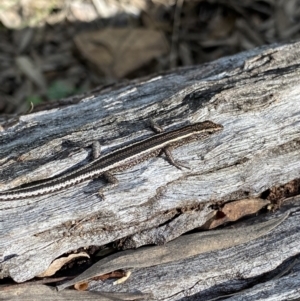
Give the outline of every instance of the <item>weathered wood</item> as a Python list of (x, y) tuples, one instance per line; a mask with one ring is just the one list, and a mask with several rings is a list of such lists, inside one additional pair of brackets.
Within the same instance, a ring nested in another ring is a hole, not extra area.
[(52, 300), (61, 301), (66, 301), (68, 300), (73, 301), (82, 300), (103, 301), (142, 300), (146, 300), (149, 296), (145, 294), (135, 293), (108, 293), (88, 292), (82, 291), (66, 290), (62, 292), (58, 292), (55, 288), (44, 285), (27, 285), (21, 285), (10, 288), (0, 292), (1, 300), (10, 300), (15, 301), (19, 300), (22, 301), (26, 300), (35, 301), (45, 300), (54, 301)]
[[(300, 265), (298, 261), (297, 266), (289, 270), (299, 252), (300, 227), (299, 202), (297, 208), (293, 207), (291, 215), (279, 227), (274, 229), (271, 233), (248, 243), (227, 249), (206, 253), (169, 264), (134, 270), (128, 280), (121, 285), (113, 285), (113, 281), (100, 282), (91, 281), (91, 288), (99, 291), (132, 292), (136, 290), (153, 294), (153, 300), (207, 300), (229, 294), (237, 293), (228, 300), (245, 300), (245, 296), (251, 300), (257, 300), (261, 297), (274, 300), (288, 300), (287, 295), (290, 299), (299, 298)], [(287, 269), (287, 275), (283, 275), (280, 279), (286, 284), (275, 287), (280, 281), (275, 277)]]
[[(181, 69), (156, 77), (128, 83), (126, 87), (114, 87), (83, 99), (76, 104), (22, 116), (6, 125), (0, 137), (1, 190), (12, 188), (22, 184), (54, 176), (90, 160), (90, 145), (93, 140), (99, 140), (103, 146), (103, 153), (152, 134), (147, 124), (151, 117), (166, 129), (205, 120), (211, 120), (224, 126), (223, 132), (204, 141), (197, 141), (176, 149), (172, 155), (191, 166), (190, 170), (179, 170), (169, 164), (161, 157), (152, 159), (116, 175), (120, 183), (117, 187), (105, 189), (103, 200), (96, 192), (107, 183), (101, 180), (86, 182), (55, 194), (28, 199), (0, 203), (0, 277), (12, 277), (17, 283), (30, 279), (44, 271), (54, 259), (66, 252), (90, 245), (101, 245), (136, 234), (134, 238), (136, 245), (165, 242), (204, 224), (213, 209), (209, 206), (216, 202), (224, 202), (259, 196), (264, 191), (276, 185), (280, 185), (300, 177), (300, 86), (299, 82), (300, 42), (287, 45), (272, 46), (256, 49), (200, 66)], [(208, 298), (240, 290), (256, 281), (264, 273), (274, 270), (300, 251), (298, 205), (296, 201), (288, 208), (294, 212), (283, 225), (269, 235), (240, 246), (221, 251), (206, 253), (185, 261), (137, 270), (129, 280), (120, 286), (112, 286), (110, 282), (98, 283), (97, 290), (132, 292), (137, 289), (143, 293), (152, 293), (154, 299), (178, 300), (188, 296)], [(284, 279), (292, 284), (299, 275), (299, 268), (294, 278), (287, 275)], [(270, 295), (282, 300), (279, 292), (270, 290)], [(271, 280), (265, 283), (266, 287), (278, 282)]]
[(289, 214), (285, 214), (278, 219), (273, 219), (264, 223), (260, 223), (250, 226), (231, 230), (227, 229), (211, 231), (206, 231), (182, 236), (168, 243), (161, 246), (153, 246), (119, 252), (100, 260), (76, 278), (57, 286), (57, 290), (62, 290), (67, 287), (78, 284), (87, 283), (90, 279), (113, 272), (117, 270), (137, 269), (160, 265), (176, 261), (180, 261), (204, 253), (225, 249), (254, 240), (259, 237), (266, 235), (283, 222), (287, 218)]

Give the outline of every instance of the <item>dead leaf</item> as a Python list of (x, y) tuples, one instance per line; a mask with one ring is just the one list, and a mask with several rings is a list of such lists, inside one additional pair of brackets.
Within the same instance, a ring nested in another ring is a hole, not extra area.
[(257, 212), (262, 208), (270, 203), (270, 201), (258, 198), (254, 199), (244, 199), (236, 201), (231, 202), (224, 205), (223, 209), (216, 215), (222, 215), (222, 218), (217, 219), (212, 221), (212, 222), (207, 228), (207, 229), (211, 229), (223, 224), (227, 222), (235, 221), (247, 215), (253, 214)]
[(108, 29), (89, 33), (87, 32), (78, 35), (75, 39), (75, 43), (83, 57), (87, 59), (91, 63), (102, 73), (110, 77), (121, 78), (130, 73), (151, 62), (153, 59), (161, 56), (169, 51), (169, 46), (163, 34), (159, 31), (147, 29), (126, 29), (121, 28), (117, 29), (110, 28)]
[[(113, 278), (120, 278), (119, 280), (115, 281), (117, 285), (119, 283), (117, 281), (121, 280), (120, 283), (124, 282), (129, 277), (131, 273), (127, 276), (127, 273), (123, 271), (113, 271), (113, 272), (106, 274), (98, 276), (92, 278), (92, 280), (97, 281), (102, 280), (100, 281), (105, 281), (106, 279)], [(81, 291), (83, 291), (87, 290), (88, 286), (88, 282), (79, 282), (74, 285), (74, 289)]]
[(3, 10), (1, 8), (0, 13), (0, 19), (4, 26), (11, 29), (18, 28), (20, 27), (22, 23), (22, 19), (19, 12), (18, 13), (17, 9)]
[(76, 283), (74, 286), (75, 289), (79, 291), (83, 291), (87, 290), (88, 286), (88, 283), (86, 282), (82, 283)]
[(16, 59), (16, 64), (19, 68), (23, 74), (24, 74), (33, 82), (43, 91), (47, 90), (46, 89), (46, 82), (43, 74), (39, 69), (35, 63), (30, 57), (26, 56), (18, 56)]
[(92, 278), (93, 280), (98, 281), (98, 280), (105, 281), (106, 279), (113, 278), (122, 278), (126, 276), (126, 272), (122, 270), (116, 270), (118, 271), (113, 271), (113, 272), (102, 275), (97, 276)]
[(90, 22), (96, 19), (97, 17), (97, 13), (93, 4), (89, 3), (82, 2), (76, 1), (72, 1), (74, 2), (70, 2), (70, 10), (72, 14), (70, 15), (69, 19), (72, 20), (76, 20), (82, 22)]
[(61, 269), (61, 267), (67, 263), (75, 258), (80, 257), (90, 257), (87, 253), (83, 252), (75, 254), (70, 254), (70, 255), (66, 257), (62, 257), (53, 261), (50, 265), (47, 270), (37, 276), (38, 277), (47, 277), (51, 276)]

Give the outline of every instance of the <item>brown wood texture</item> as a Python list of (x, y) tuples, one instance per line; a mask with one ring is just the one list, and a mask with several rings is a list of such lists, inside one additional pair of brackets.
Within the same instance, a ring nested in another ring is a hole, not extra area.
[[(101, 179), (85, 182), (54, 194), (0, 203), (0, 277), (10, 277), (19, 283), (28, 280), (45, 271), (53, 260), (65, 253), (93, 245), (101, 246), (127, 237), (126, 248), (155, 243), (164, 243), (204, 224), (214, 211), (211, 205), (258, 197), (272, 187), (282, 185), (300, 177), (300, 42), (291, 44), (266, 46), (199, 66), (190, 67), (108, 88), (82, 98), (76, 103), (22, 116), (2, 122), (3, 130), (0, 137), (0, 189), (5, 190), (27, 183), (55, 176), (91, 160), (91, 144), (95, 139), (100, 141), (103, 153), (153, 134), (148, 125), (151, 117), (167, 130), (187, 124), (207, 120), (222, 124), (225, 130), (202, 141), (196, 141), (176, 149), (173, 153), (174, 157), (189, 165), (190, 169), (179, 170), (167, 163), (163, 156), (151, 159), (127, 170), (115, 174), (119, 181), (119, 186), (105, 189), (102, 199), (97, 191), (107, 184)], [(99, 291), (132, 293), (138, 291), (155, 300), (207, 300), (230, 293), (241, 292), (228, 300), (243, 300), (243, 295), (258, 301), (260, 295), (277, 300), (300, 297), (299, 289), (300, 279), (299, 264), (279, 279), (273, 278), (291, 264), (300, 251), (300, 233), (299, 199), (293, 198), (275, 214), (267, 213), (267, 220), (289, 211), (290, 215), (280, 226), (267, 235), (250, 242), (228, 249), (210, 252), (167, 264), (133, 270), (131, 277), (123, 284), (114, 286), (111, 281), (97, 282), (90, 287)], [(261, 214), (250, 222), (264, 220)]]

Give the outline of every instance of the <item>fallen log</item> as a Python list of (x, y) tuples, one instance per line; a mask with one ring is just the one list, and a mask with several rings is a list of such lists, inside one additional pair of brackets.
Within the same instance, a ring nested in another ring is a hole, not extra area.
[[(32, 279), (46, 271), (53, 261), (67, 252), (75, 252), (82, 247), (101, 246), (117, 241), (120, 248), (128, 249), (151, 244), (163, 245), (187, 232), (201, 227), (210, 228), (208, 224), (230, 215), (223, 210), (224, 206), (236, 202), (243, 205), (233, 213), (239, 217), (257, 212), (262, 208), (270, 209), (246, 222), (251, 224), (290, 213), (289, 217), (269, 234), (238, 246), (196, 255), (176, 261), (134, 270), (129, 279), (122, 284), (113, 286), (113, 281), (92, 281), (87, 289), (99, 291), (132, 293), (138, 291), (154, 300), (207, 299), (238, 292), (231, 300), (240, 300), (242, 295), (254, 301), (261, 292), (278, 300), (300, 297), (294, 285), (299, 282), (299, 264), (295, 263), (292, 273), (280, 277), (285, 284), (283, 289), (274, 276), (291, 263), (299, 251), (299, 198), (300, 145), (299, 42), (289, 44), (265, 46), (199, 66), (193, 66), (130, 82), (125, 86), (118, 85), (74, 99), (72, 104), (60, 102), (60, 106), (9, 119), (2, 123), (3, 130), (0, 137), (1, 191), (15, 188), (25, 184), (62, 175), (91, 162), (91, 146), (94, 141), (100, 141), (104, 156), (114, 150), (154, 135), (148, 123), (152, 119), (167, 131), (208, 120), (223, 126), (223, 130), (214, 135), (182, 145), (173, 151), (173, 157), (190, 168), (178, 169), (167, 162), (163, 155), (151, 158), (125, 170), (114, 173), (120, 184), (111, 188), (102, 178), (82, 182), (60, 191), (34, 197), (0, 202), (0, 277), (22, 282)], [(263, 204), (252, 211), (247, 209), (254, 200)], [(279, 208), (278, 212), (270, 213)]]

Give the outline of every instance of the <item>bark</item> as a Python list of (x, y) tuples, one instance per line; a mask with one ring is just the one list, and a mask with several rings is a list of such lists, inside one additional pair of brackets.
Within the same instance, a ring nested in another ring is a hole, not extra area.
[[(91, 161), (91, 143), (96, 140), (100, 141), (104, 153), (154, 134), (148, 126), (151, 117), (167, 130), (191, 123), (207, 120), (224, 125), (223, 131), (204, 140), (192, 142), (173, 151), (173, 156), (189, 165), (190, 169), (178, 170), (161, 157), (153, 158), (124, 171), (115, 174), (119, 181), (119, 186), (106, 188), (101, 197), (97, 191), (107, 185), (103, 179), (89, 181), (49, 195), (0, 203), (0, 277), (11, 277), (18, 282), (26, 281), (45, 271), (53, 260), (65, 253), (93, 245), (100, 246), (122, 239), (122, 245), (130, 248), (154, 243), (162, 244), (205, 224), (216, 211), (213, 205), (250, 198), (260, 198), (270, 189), (298, 179), (300, 168), (300, 90), (299, 78), (300, 42), (291, 44), (266, 46), (203, 65), (186, 68), (149, 78), (132, 81), (123, 86), (115, 86), (78, 99), (72, 104), (62, 102), (60, 107), (29, 114), (2, 122), (3, 130), (0, 138), (1, 190), (11, 189), (20, 185), (58, 175)], [(266, 218), (270, 219), (289, 211), (290, 216), (269, 234), (247, 243), (226, 249), (208, 252), (174, 262), (134, 270), (132, 275), (124, 284), (113, 286), (111, 281), (91, 283), (90, 290), (133, 293), (137, 290), (155, 300), (206, 300), (229, 293), (240, 292), (228, 300), (258, 300), (260, 295), (273, 300), (283, 300), (300, 297), (299, 289), (300, 265), (296, 262), (291, 272), (277, 280), (274, 276), (291, 263), (299, 251), (299, 199), (293, 198), (275, 214), (268, 213)], [(249, 222), (264, 220), (265, 216), (261, 214)]]

